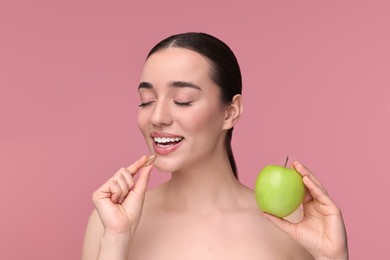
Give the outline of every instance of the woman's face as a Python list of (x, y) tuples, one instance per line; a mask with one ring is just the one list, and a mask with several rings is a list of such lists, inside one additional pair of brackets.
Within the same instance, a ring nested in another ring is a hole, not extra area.
[(139, 92), (141, 103), (138, 115), (138, 124), (151, 152), (157, 154), (155, 165), (160, 171), (169, 172), (174, 172), (184, 168), (191, 167), (212, 157), (215, 151), (220, 151), (223, 146), (226, 131), (223, 128), (225, 115), (225, 107), (221, 101), (219, 87), (210, 79), (210, 65), (207, 58), (193, 51), (182, 48), (167, 48), (152, 54), (146, 61), (141, 77)]

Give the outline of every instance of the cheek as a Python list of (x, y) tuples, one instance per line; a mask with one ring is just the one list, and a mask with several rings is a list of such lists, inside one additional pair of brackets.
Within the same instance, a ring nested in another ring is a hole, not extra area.
[(223, 114), (219, 107), (202, 107), (193, 110), (189, 113), (184, 113), (185, 115), (181, 117), (181, 122), (183, 122), (182, 127), (192, 132), (209, 132), (210, 135), (212, 130), (212, 132), (219, 131), (222, 127), (224, 115)]

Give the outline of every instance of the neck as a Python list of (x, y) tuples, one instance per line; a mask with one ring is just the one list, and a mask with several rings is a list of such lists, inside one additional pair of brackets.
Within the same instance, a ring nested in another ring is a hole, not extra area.
[(238, 199), (239, 190), (242, 186), (235, 177), (232, 171), (229, 160), (226, 154), (223, 152), (221, 156), (214, 156), (214, 158), (210, 158), (195, 166), (187, 167), (191, 169), (182, 170), (172, 173), (172, 178), (167, 184), (167, 195), (169, 206), (176, 209), (183, 210), (188, 210), (202, 212), (209, 212), (212, 210), (227, 208)]

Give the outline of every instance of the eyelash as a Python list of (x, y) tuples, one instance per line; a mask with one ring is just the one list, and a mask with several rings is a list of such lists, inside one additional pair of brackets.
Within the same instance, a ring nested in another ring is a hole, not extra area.
[[(174, 105), (175, 104), (179, 106), (190, 106), (192, 103), (192, 101), (184, 102), (180, 102), (174, 101)], [(148, 102), (145, 102), (140, 104), (139, 107), (145, 107), (151, 104), (152, 103), (154, 102), (152, 101)]]
[(141, 107), (145, 107), (151, 104), (153, 102), (151, 101), (149, 102), (142, 103), (138, 106)]
[(184, 102), (180, 102), (174, 101), (175, 104), (181, 106), (190, 106), (192, 103), (192, 101)]

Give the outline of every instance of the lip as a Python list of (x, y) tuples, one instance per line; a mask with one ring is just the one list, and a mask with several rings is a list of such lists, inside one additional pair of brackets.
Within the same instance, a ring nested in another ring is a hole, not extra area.
[(168, 137), (170, 138), (183, 137), (181, 136), (169, 133), (163, 132), (152, 132), (150, 136), (153, 138), (156, 137)]
[(177, 135), (164, 132), (152, 132), (150, 136), (151, 136), (153, 144), (154, 151), (158, 154), (161, 155), (166, 155), (173, 152), (179, 148), (182, 143), (182, 141), (179, 142), (173, 145), (166, 147), (159, 147), (153, 139), (155, 137), (163, 137), (174, 138), (179, 137), (184, 139), (184, 137), (182, 136)]

